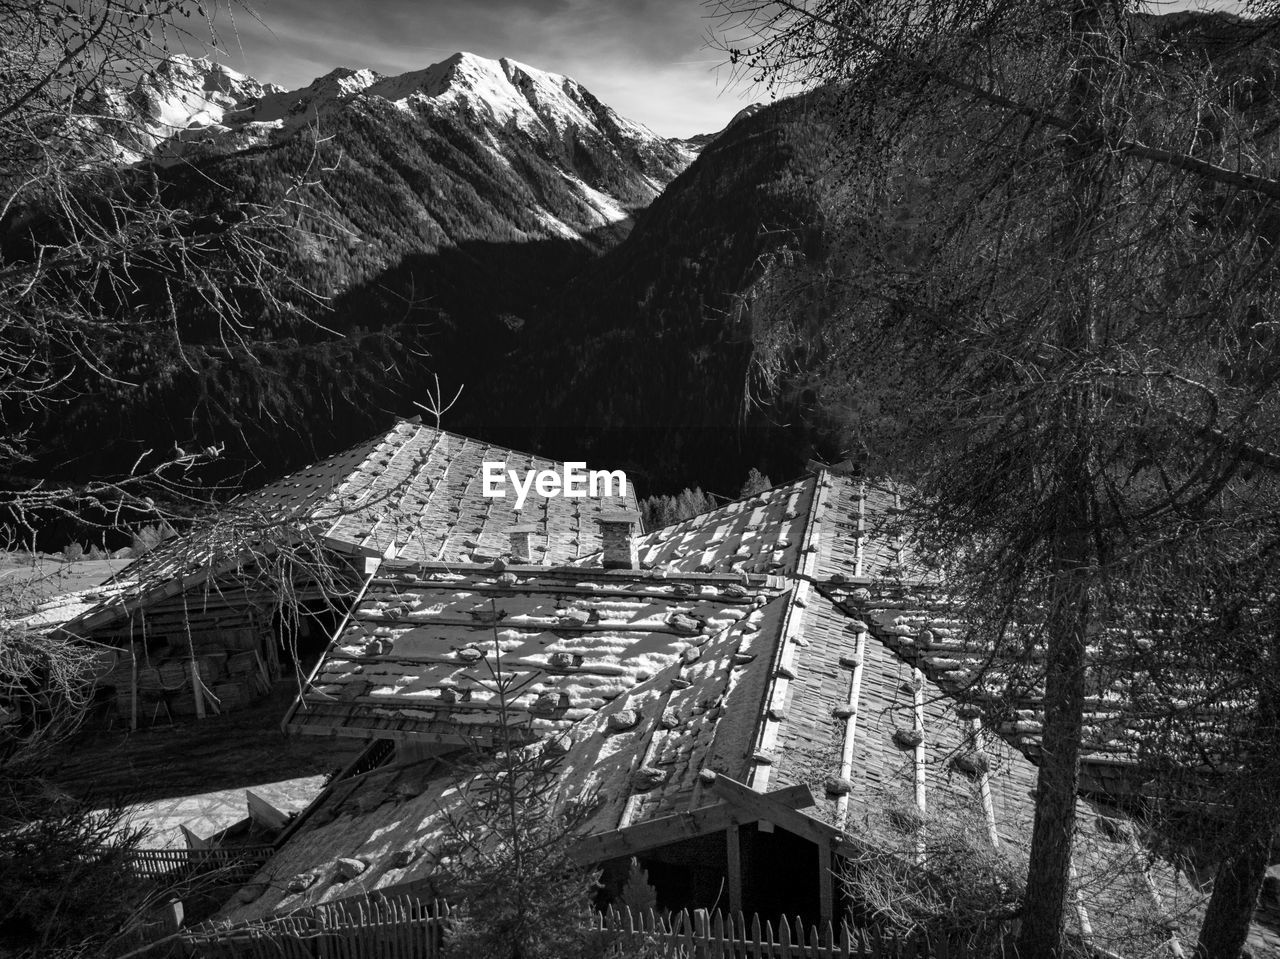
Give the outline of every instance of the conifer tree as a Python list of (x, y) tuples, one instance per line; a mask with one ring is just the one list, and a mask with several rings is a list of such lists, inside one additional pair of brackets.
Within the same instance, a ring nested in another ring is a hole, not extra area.
[(449, 923), (446, 945), (449, 956), (495, 959), (585, 959), (601, 953), (602, 936), (586, 928), (594, 893), (599, 885), (599, 873), (584, 868), (571, 857), (572, 842), (591, 808), (587, 801), (567, 801), (557, 786), (557, 771), (564, 754), (557, 741), (530, 742), (536, 738), (531, 729), (515, 726), (509, 708), (527, 682), (503, 668), (501, 643), (494, 629), (493, 655), (485, 660), (491, 673), (485, 685), (492, 698), (498, 724), (493, 745), (477, 744), (475, 753), (458, 771), (467, 778), (457, 806), (446, 809), (446, 837), (436, 853), (438, 866), (432, 881), (457, 909)]
[(752, 467), (739, 492), (739, 498), (746, 498), (770, 488), (774, 485), (768, 476), (762, 474), (757, 468)]
[[(1008, 690), (1044, 688), (1044, 718), (1037, 804), (1019, 946), (1023, 959), (1049, 959), (1064, 953), (1084, 708), (1112, 640), (1138, 653), (1119, 626), (1128, 611), (1161, 604), (1149, 558), (1159, 552), (1180, 575), (1181, 612), (1190, 616), (1206, 566), (1169, 560), (1182, 549), (1229, 556), (1241, 531), (1271, 529), (1277, 501), (1280, 358), (1269, 330), (1277, 311), (1276, 254), (1270, 239), (1280, 185), (1269, 173), (1278, 144), (1269, 111), (1240, 76), (1273, 59), (1267, 23), (1186, 19), (1151, 21), (1132, 7), (1085, 0), (976, 4), (893, 2), (868, 6), (840, 0), (727, 1), (724, 46), (741, 71), (773, 84), (833, 84), (813, 105), (833, 117), (827, 208), (843, 239), (791, 270), (783, 263), (757, 292), (757, 312), (772, 320), (772, 342), (836, 343), (820, 382), (828, 403), (856, 410), (893, 405), (894, 421), (866, 417), (880, 432), (862, 438), (875, 469), (914, 483), (902, 520), (920, 554), (939, 568), (970, 626), (968, 642), (1021, 669), (1003, 675)], [(1202, 955), (1228, 955), (1209, 943), (1239, 942), (1253, 884), (1236, 882), (1229, 855), (1200, 935)]]

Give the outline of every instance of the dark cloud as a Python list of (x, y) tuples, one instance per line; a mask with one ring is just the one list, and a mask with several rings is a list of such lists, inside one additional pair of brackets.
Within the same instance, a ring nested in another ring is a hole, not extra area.
[(426, 66), (462, 49), (493, 58), (507, 56), (548, 71), (572, 76), (620, 113), (665, 135), (689, 135), (718, 129), (750, 99), (746, 92), (726, 88), (728, 75), (722, 55), (704, 45), (709, 23), (698, 0), (425, 0), (379, 0), (375, 3), (354, 3), (349, 0), (269, 0), (258, 7), (262, 22), (239, 14), (233, 31), (224, 17), (219, 26), (225, 62), (262, 80), (296, 88), (337, 66), (369, 67), (383, 73), (398, 73)]

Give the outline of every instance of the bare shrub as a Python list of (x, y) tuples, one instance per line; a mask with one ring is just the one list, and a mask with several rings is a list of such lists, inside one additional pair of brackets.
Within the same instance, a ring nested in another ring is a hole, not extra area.
[(979, 798), (961, 802), (935, 794), (928, 813), (921, 812), (910, 797), (886, 790), (869, 804), (873, 807), (859, 826), (858, 854), (842, 860), (841, 880), (854, 909), (854, 925), (869, 925), (903, 937), (918, 936), (968, 945), (975, 955), (986, 955), (999, 948), (1012, 920), (1018, 916), (1024, 890), (1025, 858), (1014, 850), (993, 848)]

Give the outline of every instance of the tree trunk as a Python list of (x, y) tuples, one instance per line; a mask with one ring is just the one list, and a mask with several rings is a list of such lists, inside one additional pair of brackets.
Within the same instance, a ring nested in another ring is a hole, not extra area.
[(1213, 889), (1200, 932), (1195, 955), (1197, 959), (1238, 959), (1243, 948), (1269, 863), (1272, 845), (1271, 823), (1266, 821), (1256, 836), (1234, 849), (1219, 865), (1214, 882)]
[[(1019, 959), (1058, 959), (1062, 954), (1071, 872), (1086, 680), (1088, 638), (1095, 627), (1094, 577), (1097, 564), (1097, 518), (1092, 503), (1092, 460), (1095, 447), (1096, 393), (1087, 376), (1070, 372), (1056, 409), (1045, 413), (1058, 419), (1047, 427), (1055, 433), (1054, 491), (1056, 507), (1052, 530), (1052, 576), (1044, 638), (1046, 650), (1044, 722), (1036, 807), (1018, 946)], [(1084, 266), (1094, 254), (1089, 237), (1108, 188), (1108, 172), (1101, 154), (1103, 116), (1098, 104), (1112, 39), (1101, 0), (1078, 0), (1071, 12), (1066, 45), (1072, 64), (1070, 91), (1062, 110), (1072, 126), (1064, 149), (1064, 175), (1070, 208), (1058, 234), (1063, 262), (1080, 264), (1063, 282), (1058, 337), (1063, 356), (1086, 362), (1097, 347), (1092, 288)]]
[[(1197, 959), (1238, 959), (1246, 939), (1270, 861), (1275, 832), (1280, 825), (1280, 809), (1269, 786), (1275, 782), (1275, 770), (1269, 759), (1280, 747), (1276, 737), (1280, 724), (1280, 695), (1271, 684), (1276, 678), (1268, 677), (1270, 681), (1260, 697), (1252, 716), (1254, 733), (1258, 738), (1253, 747), (1268, 759), (1255, 760), (1246, 767), (1242, 784), (1230, 812), (1234, 819), (1230, 852), (1218, 866), (1211, 895), (1200, 930), (1195, 955)], [(1271, 656), (1259, 657), (1259, 662), (1276, 662), (1273, 650)]]
[(1019, 959), (1055, 959), (1061, 952), (1072, 857), (1083, 708), (1086, 686), (1087, 639), (1093, 612), (1090, 583), (1092, 550), (1086, 523), (1088, 511), (1086, 464), (1082, 464), (1071, 490), (1063, 494), (1062, 519), (1075, 519), (1075, 528), (1063, 531), (1055, 564), (1055, 597), (1047, 627), (1048, 659), (1046, 669), (1044, 729), (1035, 814), (1018, 949)]

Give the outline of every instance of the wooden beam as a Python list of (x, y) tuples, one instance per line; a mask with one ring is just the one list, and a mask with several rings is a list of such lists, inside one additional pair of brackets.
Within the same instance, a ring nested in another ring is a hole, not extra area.
[(858, 507), (857, 544), (855, 557), (855, 578), (861, 578), (864, 574), (864, 562), (866, 531), (865, 509), (866, 505), (866, 483), (864, 479), (859, 482)]
[(197, 719), (204, 719), (206, 715), (206, 706), (203, 694), (203, 685), (199, 674), (197, 661), (193, 653), (189, 663), (189, 669)]
[(206, 840), (202, 839), (195, 834), (184, 824), (180, 824), (179, 827), (189, 850), (201, 850), (210, 848), (210, 844)]
[(374, 725), (362, 726), (346, 725), (344, 721), (324, 721), (318, 720), (297, 720), (284, 727), (284, 731), (325, 737), (343, 737), (368, 740), (385, 739), (399, 741), (408, 741), (456, 746), (474, 746), (487, 747), (493, 745), (502, 728), (497, 724), (467, 724), (465, 734), (456, 732), (458, 725), (435, 721), (400, 720), (407, 728)]
[[(131, 672), (130, 730), (135, 732), (138, 728), (139, 706), (138, 655), (131, 636), (130, 642)], [(145, 646), (145, 628), (144, 630), (144, 648)]]
[(310, 688), (316, 677), (320, 672), (331, 652), (336, 646), (340, 637), (351, 620), (354, 612), (362, 601), (376, 572), (376, 568), (374, 573), (370, 573), (364, 580), (334, 633), (301, 687), (281, 722), (281, 731), (288, 732), (291, 728), (291, 721), (303, 699), (306, 690)]
[[(856, 648), (846, 702), (849, 712), (844, 725), (839, 772), (839, 779), (847, 781), (851, 780), (856, 738), (860, 695), (866, 651), (867, 629), (860, 629), (857, 633)], [(843, 829), (848, 817), (849, 793), (843, 793), (837, 798), (836, 813), (836, 825)]]
[(738, 823), (730, 823), (726, 830), (727, 881), (729, 910), (731, 916), (735, 916), (742, 911), (742, 874), (741, 851), (739, 828)]
[[(650, 766), (653, 762), (658, 745), (656, 734), (661, 725), (663, 715), (669, 704), (673, 690), (669, 686), (653, 704), (650, 716), (643, 734), (645, 744), (640, 760), (632, 767), (632, 773), (637, 769)], [(628, 797), (618, 823), (618, 828), (623, 829), (631, 825), (641, 806), (644, 794), (636, 792)]]
[(1075, 909), (1080, 928), (1080, 936), (1091, 952), (1094, 942), (1094, 932), (1085, 903), (1082, 891), (1079, 887), (1079, 878), (1074, 862), (1071, 862), (1069, 872), (1071, 882), (1074, 887), (1073, 894)]
[(571, 849), (571, 856), (581, 863), (595, 863), (622, 856), (634, 855), (657, 847), (721, 831), (729, 826), (747, 820), (736, 809), (726, 804), (716, 804), (647, 821), (621, 829), (584, 837)]
[[(634, 600), (638, 594), (650, 600), (676, 602), (669, 593), (641, 593), (625, 588), (610, 588), (590, 589), (578, 586), (569, 581), (561, 583), (546, 583), (540, 579), (536, 584), (494, 585), (484, 582), (468, 583), (467, 592), (484, 593), (491, 592), (503, 596), (522, 595), (560, 595), (602, 597), (623, 597)], [(410, 583), (387, 577), (375, 577), (371, 586), (416, 592), (437, 591), (457, 592), (457, 583), (453, 581), (420, 580)], [(754, 600), (750, 597), (730, 597), (722, 595), (716, 598), (717, 605), (754, 607)], [(701, 574), (688, 574), (683, 578), (699, 583), (725, 578)], [(546, 567), (525, 567), (526, 572), (540, 575), (555, 571)], [(507, 569), (518, 574), (523, 570), (519, 564), (510, 564)], [(489, 565), (472, 564), (486, 571), (490, 571)], [(674, 575), (666, 582), (678, 582), (681, 576)], [(741, 576), (731, 580), (741, 586)], [(593, 575), (603, 571), (593, 567)]]
[(781, 803), (794, 809), (810, 808), (817, 804), (811, 788), (808, 784), (798, 784), (772, 791), (765, 794), (772, 800)]
[(174, 899), (161, 908), (160, 913), (163, 924), (163, 931), (167, 934), (176, 934), (181, 931), (184, 923), (184, 903), (180, 900)]
[(817, 844), (819, 877), (820, 911), (819, 915), (820, 927), (832, 922), (834, 910), (834, 880), (833, 871), (834, 863), (833, 846), (830, 842)]
[(851, 848), (840, 831), (794, 808), (775, 800), (771, 794), (758, 793), (743, 784), (705, 768), (700, 774), (704, 783), (729, 804), (741, 810), (741, 821), (766, 820), (820, 845), (829, 844)]
[[(1160, 893), (1151, 876), (1149, 868), (1142, 868), (1142, 877), (1148, 896), (1158, 915), (1168, 931), (1169, 939), (1165, 942), (1173, 959), (1184, 959), (1185, 953), (1180, 942), (1177, 923), (1166, 908)], [(1134, 837), (1131, 833), (1128, 838), (1128, 844), (1133, 855), (1135, 863), (1142, 862), (1143, 853)]]
[(249, 817), (255, 823), (273, 829), (280, 829), (285, 827), (289, 821), (287, 815), (279, 810), (270, 803), (250, 790), (246, 790), (245, 793)]
[[(994, 849), (1000, 849), (1000, 840), (995, 815), (989, 770), (985, 763), (980, 771), (979, 780), (980, 794), (987, 826), (989, 839)], [(969, 721), (973, 749), (981, 753), (985, 753), (981, 722), (978, 718), (974, 718)]]
[[(625, 855), (632, 855), (661, 846), (694, 838), (752, 822), (759, 818), (755, 813), (739, 811), (738, 804), (718, 803), (585, 837), (574, 846), (571, 855), (581, 863), (594, 863)], [(809, 822), (818, 823), (795, 810), (813, 806), (815, 802), (811, 789), (805, 784), (789, 787), (767, 794), (759, 794), (740, 784), (734, 784), (752, 795), (769, 801), (772, 821), (779, 821), (775, 810), (784, 810)]]
[[(913, 669), (913, 703), (914, 727), (919, 739), (913, 751), (914, 775), (914, 796), (916, 805), (922, 817), (927, 815), (926, 785), (927, 767), (925, 732), (925, 714), (923, 693), (924, 685), (924, 675), (917, 664)], [(916, 853), (918, 861), (923, 863), (926, 855), (926, 841), (923, 828), (917, 832)], [(895, 508), (897, 505), (897, 496), (895, 492)]]

